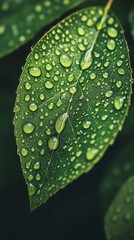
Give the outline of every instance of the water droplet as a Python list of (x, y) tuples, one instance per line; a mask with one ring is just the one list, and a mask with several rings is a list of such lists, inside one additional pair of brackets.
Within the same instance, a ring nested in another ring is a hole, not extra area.
[(29, 70), (30, 75), (34, 77), (39, 77), (41, 75), (41, 71), (40, 68), (36, 67), (31, 67)]
[(113, 91), (107, 91), (105, 94), (106, 97), (109, 98), (113, 95)]
[(116, 83), (116, 87), (119, 88), (122, 86), (122, 82), (119, 80), (117, 80)]
[(31, 88), (31, 84), (29, 83), (25, 83), (25, 86), (26, 90), (30, 90)]
[(24, 148), (22, 148), (21, 151), (21, 155), (24, 157), (28, 155), (28, 150)]
[(90, 76), (90, 77), (93, 81), (96, 77), (96, 74), (95, 73), (91, 73)]
[(70, 56), (63, 54), (61, 55), (60, 56), (60, 62), (62, 66), (66, 67), (70, 67), (72, 63), (72, 58)]
[(111, 25), (114, 23), (114, 18), (112, 17), (111, 16), (108, 20), (108, 24)]
[(14, 112), (16, 113), (20, 111), (21, 110), (20, 106), (16, 105), (14, 108)]
[(103, 115), (102, 118), (103, 122), (104, 121), (108, 118), (108, 115)]
[(27, 134), (29, 134), (33, 132), (35, 127), (34, 126), (34, 125), (30, 123), (27, 123), (23, 125), (23, 131)]
[(90, 128), (91, 124), (91, 122), (89, 121), (84, 121), (83, 124), (83, 128), (86, 129)]
[(84, 29), (82, 27), (78, 27), (78, 34), (81, 36), (83, 36), (85, 33)]
[(93, 158), (97, 155), (98, 151), (98, 149), (94, 148), (88, 148), (86, 154), (87, 161), (88, 160), (93, 160)]
[(46, 64), (46, 70), (50, 71), (52, 69), (52, 65), (50, 64)]
[(108, 40), (107, 43), (107, 48), (112, 51), (113, 50), (115, 49), (116, 45), (115, 41), (111, 39), (112, 40)]
[(74, 85), (73, 87), (70, 87), (69, 91), (71, 91), (69, 92), (73, 94), (77, 92), (77, 89)]
[(68, 81), (71, 82), (74, 80), (74, 75), (72, 74), (71, 73), (68, 77)]
[(44, 94), (40, 94), (40, 100), (44, 100), (45, 98)]
[(65, 113), (61, 115), (57, 118), (55, 125), (55, 128), (57, 132), (57, 133), (61, 133), (63, 130), (65, 126), (68, 115), (69, 114)]
[(125, 70), (121, 68), (120, 69), (119, 67), (118, 72), (120, 75), (125, 75)]
[(48, 89), (52, 89), (54, 85), (53, 84), (52, 82), (48, 81), (45, 82), (45, 87)]
[(35, 103), (31, 103), (29, 106), (29, 109), (33, 112), (37, 110), (37, 105)]
[(124, 97), (116, 97), (114, 101), (114, 105), (116, 110), (120, 110), (123, 106), (124, 102)]
[(28, 177), (28, 180), (31, 181), (33, 180), (33, 175), (30, 174)]
[(117, 66), (122, 66), (123, 62), (124, 61), (121, 60), (117, 61)]
[(40, 162), (36, 162), (34, 165), (34, 169), (36, 170), (40, 169)]
[(92, 65), (93, 59), (91, 55), (91, 53), (89, 49), (87, 52), (83, 54), (81, 59), (80, 66), (82, 70), (86, 70), (87, 69)]
[(78, 151), (77, 153), (76, 151), (76, 157), (80, 157), (82, 153), (82, 151)]
[(89, 27), (93, 26), (93, 20), (91, 19), (90, 18), (87, 22), (87, 26)]
[(25, 97), (25, 101), (29, 101), (30, 99), (30, 95), (26, 95)]
[(31, 196), (35, 194), (36, 190), (35, 186), (34, 185), (30, 183), (28, 187), (29, 196)]
[(48, 142), (48, 146), (50, 150), (56, 150), (58, 148), (59, 144), (59, 139), (56, 137), (53, 137), (49, 138)]
[(116, 29), (112, 27), (109, 27), (108, 30), (108, 34), (109, 36), (114, 38), (117, 37), (118, 33)]
[(36, 180), (39, 181), (40, 181), (41, 178), (40, 174), (36, 174)]

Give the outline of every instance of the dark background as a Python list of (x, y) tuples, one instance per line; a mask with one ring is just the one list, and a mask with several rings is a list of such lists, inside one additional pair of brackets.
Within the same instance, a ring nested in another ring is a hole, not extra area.
[[(33, 40), (32, 40), (13, 53), (0, 60), (0, 145), (0, 240), (6, 240), (10, 239), (19, 240), (54, 240), (63, 240), (84, 239), (101, 240), (105, 239), (104, 228), (104, 212), (102, 212), (100, 187), (101, 181), (109, 164), (123, 148), (133, 140), (133, 134), (134, 126), (133, 119), (128, 117), (122, 131), (118, 136), (113, 146), (109, 148), (102, 160), (95, 166), (93, 170), (86, 175), (82, 176), (64, 189), (60, 191), (43, 205), (34, 212), (30, 213), (27, 189), (22, 174), (19, 159), (17, 153), (12, 121), (13, 117), (13, 110), (16, 94), (15, 94), (18, 84), (20, 75), (26, 58), (32, 47), (46, 31), (46, 28), (40, 31)], [(132, 66), (134, 66), (134, 44), (130, 33), (131, 29), (128, 20), (128, 15), (131, 9), (132, 4), (134, 1), (116, 0), (114, 3), (112, 8), (120, 20), (124, 28), (130, 51)], [(107, 1), (99, 0), (98, 2), (102, 5)], [(97, 1), (91, 1), (91, 3), (97, 3)], [(130, 110), (132, 112), (133, 103)]]

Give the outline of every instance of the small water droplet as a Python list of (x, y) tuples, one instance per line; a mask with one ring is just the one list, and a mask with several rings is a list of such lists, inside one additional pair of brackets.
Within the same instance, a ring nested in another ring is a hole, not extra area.
[(25, 86), (26, 90), (30, 90), (31, 88), (31, 84), (29, 83), (25, 83)]
[(69, 114), (65, 113), (61, 115), (57, 118), (55, 125), (55, 128), (57, 132), (57, 133), (61, 133), (63, 130), (65, 126), (68, 116), (68, 115)]
[(24, 148), (22, 148), (21, 151), (21, 155), (24, 157), (28, 155), (28, 150)]
[(46, 64), (46, 70), (50, 71), (52, 69), (52, 65), (50, 64)]
[(71, 86), (73, 87), (70, 87), (69, 91), (71, 91), (69, 92), (73, 94), (77, 92), (77, 88), (75, 86)]
[(63, 54), (61, 55), (60, 56), (60, 62), (62, 66), (66, 67), (70, 67), (72, 63), (72, 58), (70, 56)]
[(82, 27), (78, 27), (78, 29), (77, 30), (79, 35), (82, 36), (86, 33), (85, 32), (83, 28)]
[(109, 98), (113, 95), (113, 91), (107, 91), (105, 94), (106, 97)]
[(39, 181), (40, 181), (41, 178), (40, 174), (36, 174), (36, 180)]
[(122, 82), (119, 80), (117, 80), (116, 83), (116, 87), (119, 88), (122, 86)]
[(93, 81), (96, 77), (96, 74), (95, 73), (91, 73), (90, 76), (90, 77)]
[(39, 77), (41, 75), (41, 71), (39, 67), (31, 67), (29, 70), (30, 75), (34, 77)]
[(107, 41), (107, 48), (112, 51), (113, 50), (115, 49), (116, 45), (115, 41), (111, 39)]
[(84, 121), (83, 124), (83, 128), (86, 129), (90, 128), (91, 124), (91, 122), (87, 120), (88, 121)]
[(54, 85), (53, 84), (52, 82), (48, 81), (45, 82), (45, 87), (48, 89), (52, 89)]
[(35, 127), (34, 126), (32, 123), (27, 123), (23, 125), (23, 131), (27, 134), (29, 134), (33, 132)]
[(28, 181), (32, 181), (33, 179), (33, 175), (29, 174), (31, 175), (28, 175)]
[(37, 110), (37, 105), (35, 103), (31, 103), (29, 106), (29, 109), (33, 112)]
[(97, 155), (98, 151), (98, 149), (94, 148), (88, 148), (86, 152), (86, 159), (89, 160), (93, 160), (96, 155)]
[(15, 104), (14, 111), (15, 113), (19, 112), (21, 110), (20, 106), (16, 105)]
[(72, 74), (71, 73), (68, 77), (68, 81), (71, 82), (74, 80), (74, 75)]
[(123, 106), (124, 102), (124, 97), (116, 97), (114, 101), (114, 105), (116, 110), (120, 110)]
[(40, 169), (40, 162), (36, 162), (34, 165), (34, 169), (36, 170)]
[(48, 146), (50, 150), (56, 150), (58, 148), (59, 144), (59, 139), (56, 137), (50, 137), (48, 141)]
[(36, 190), (35, 186), (34, 185), (30, 183), (28, 187), (29, 196), (31, 196), (35, 194)]
[(94, 24), (92, 19), (89, 19), (87, 22), (87, 26), (90, 27), (94, 25), (92, 24)]

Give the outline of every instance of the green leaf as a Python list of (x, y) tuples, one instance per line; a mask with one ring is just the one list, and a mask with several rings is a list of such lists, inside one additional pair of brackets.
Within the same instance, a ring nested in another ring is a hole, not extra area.
[(0, 7), (0, 20), (1, 18), (0, 27), (0, 57), (2, 57), (9, 53), (13, 51), (33, 37), (42, 27), (47, 25), (57, 18), (58, 18), (64, 13), (83, 2), (83, 0), (39, 0), (41, 1), (33, 0), (24, 1), (12, 0), (7, 1), (5, 0), (1, 0)]
[(112, 144), (118, 132), (121, 128), (127, 114), (130, 101), (132, 78), (127, 45), (124, 36), (122, 28), (115, 16), (111, 13), (107, 14), (108, 8), (92, 7), (76, 12), (55, 26), (46, 34), (41, 39), (36, 45), (28, 57), (20, 79), (15, 107), (15, 116), (14, 121), (17, 144), (24, 176), (27, 184), (30, 198), (31, 209), (33, 210), (43, 203), (60, 189), (64, 187), (82, 174), (89, 171), (100, 159), (110, 144)]
[(134, 6), (133, 6), (130, 13), (129, 18), (130, 23), (131, 25), (132, 34), (133, 40), (134, 38)]
[(123, 149), (121, 145), (119, 153), (115, 155), (115, 159), (114, 157), (110, 157), (114, 159), (110, 159), (112, 160), (103, 173), (101, 180), (100, 186), (101, 200), (102, 210), (103, 208), (104, 212), (108, 209), (109, 205), (121, 187), (124, 182), (133, 174), (134, 170), (134, 160), (133, 162), (134, 157), (134, 153), (133, 148), (134, 150), (134, 141), (130, 142), (124, 146), (123, 147)]
[(134, 176), (132, 176), (123, 186), (121, 189), (118, 193), (111, 205), (106, 215), (105, 220), (105, 224), (106, 238), (109, 240), (127, 240), (134, 239)]

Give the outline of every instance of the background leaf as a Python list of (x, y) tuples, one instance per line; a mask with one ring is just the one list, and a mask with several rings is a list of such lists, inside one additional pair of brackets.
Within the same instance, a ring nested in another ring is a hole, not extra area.
[(134, 239), (134, 176), (133, 176), (126, 182), (118, 193), (111, 205), (106, 215), (105, 222), (106, 238), (109, 240), (125, 240)]
[(119, 153), (116, 153), (115, 158), (113, 157), (112, 161), (110, 163), (102, 174), (101, 181), (100, 190), (101, 194), (101, 198), (102, 208), (105, 213), (111, 202), (121, 187), (124, 182), (133, 174), (134, 170), (134, 160), (133, 162), (134, 156), (134, 150), (133, 152), (134, 146), (134, 141), (130, 142), (132, 143), (125, 144), (125, 146), (121, 147)]
[(35, 0), (22, 1), (14, 0), (1, 0), (0, 5), (0, 20), (1, 18), (0, 27), (0, 57), (1, 57), (13, 51), (33, 37), (42, 27), (47, 25), (51, 22), (57, 18), (59, 18), (62, 14), (66, 12), (72, 8), (84, 2), (83, 0), (50, 0), (52, 1), (46, 0), (39, 0), (41, 1)]
[(130, 13), (129, 19), (131, 26), (132, 36), (134, 40), (134, 4), (133, 6)]
[(93, 7), (77, 12), (64, 20), (47, 33), (36, 45), (27, 59), (21, 78), (17, 93), (14, 122), (15, 126), (15, 133), (24, 176), (28, 187), (32, 211), (60, 189), (67, 185), (83, 173), (89, 171), (100, 159), (110, 144), (112, 144), (124, 121), (130, 103), (131, 83), (131, 70), (129, 62), (128, 50), (122, 29), (118, 21), (113, 14), (108, 15), (104, 24), (102, 24), (106, 16), (103, 8), (97, 8)]

